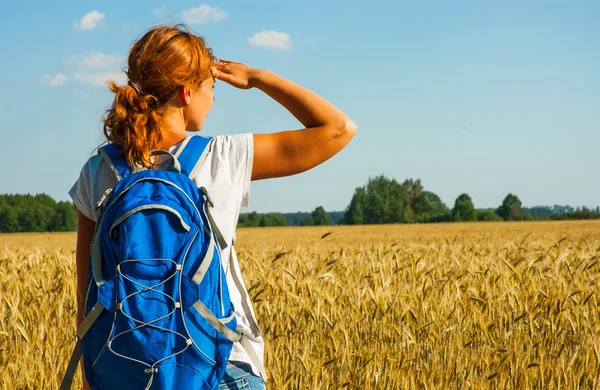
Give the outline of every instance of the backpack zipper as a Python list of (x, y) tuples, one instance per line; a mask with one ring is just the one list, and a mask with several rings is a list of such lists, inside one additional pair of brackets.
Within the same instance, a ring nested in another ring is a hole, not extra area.
[(149, 210), (158, 209), (168, 211), (177, 216), (180, 222), (183, 229), (189, 232), (190, 226), (184, 221), (182, 216), (178, 211), (171, 207), (159, 204), (148, 204), (136, 207), (128, 211), (122, 215), (114, 222), (109, 231), (109, 235), (112, 237), (116, 237), (112, 234), (118, 232), (113, 230), (118, 227), (122, 223), (130, 216), (138, 212), (145, 210)]

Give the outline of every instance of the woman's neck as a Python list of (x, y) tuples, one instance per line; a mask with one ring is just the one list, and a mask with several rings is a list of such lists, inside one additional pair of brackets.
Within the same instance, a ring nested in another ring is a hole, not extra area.
[(186, 126), (184, 118), (182, 114), (179, 110), (174, 110), (166, 113), (161, 119), (161, 123), (162, 143), (160, 148), (165, 150), (177, 144), (187, 137), (187, 135), (185, 130)]

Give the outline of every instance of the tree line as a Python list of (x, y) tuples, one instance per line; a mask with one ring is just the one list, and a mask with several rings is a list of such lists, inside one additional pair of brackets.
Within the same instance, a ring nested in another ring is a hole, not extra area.
[(33, 195), (0, 195), (0, 232), (35, 232), (58, 231), (72, 231), (76, 230), (77, 222), (77, 212), (74, 204), (66, 201), (57, 202), (49, 196), (44, 194)]
[(326, 212), (322, 206), (318, 206), (313, 212), (279, 213), (270, 213), (260, 214), (256, 212), (246, 213), (240, 214), (237, 227), (256, 227), (279, 226), (309, 226), (332, 225), (338, 224), (343, 218), (345, 214), (343, 211)]
[[(476, 209), (470, 195), (463, 193), (457, 197), (452, 208), (447, 207), (436, 193), (425, 190), (420, 180), (409, 179), (399, 182), (381, 175), (369, 179), (366, 185), (356, 188), (349, 204), (344, 211), (326, 212), (322, 206), (317, 207), (311, 212), (281, 213), (259, 213), (255, 212), (239, 214), (238, 227), (295, 226), (312, 226), (346, 224), (429, 223), (442, 222), (485, 221), (563, 220), (576, 219), (600, 219), (600, 206), (593, 209), (558, 205), (548, 206), (523, 207), (517, 195), (508, 193), (498, 208)], [(57, 202), (44, 193), (36, 195), (0, 195), (0, 232), (21, 232), (72, 231), (76, 230), (77, 211), (73, 203), (64, 201)]]
[(459, 195), (456, 199), (452, 208), (447, 207), (436, 193), (425, 190), (420, 180), (408, 179), (401, 183), (382, 175), (369, 179), (366, 185), (356, 188), (350, 203), (343, 212), (327, 213), (320, 205), (311, 213), (276, 213), (260, 214), (255, 212), (240, 215), (239, 227), (301, 225), (299, 226), (315, 225), (345, 224), (349, 225), (362, 224), (419, 223), (485, 221), (515, 221), (589, 219), (600, 219), (600, 206), (594, 209), (555, 205), (551, 207), (547, 206), (524, 207), (516, 194), (508, 193), (498, 208), (476, 209), (471, 197), (466, 193)]
[(507, 194), (502, 203), (496, 209), (476, 209), (470, 196), (465, 192), (456, 198), (452, 209), (448, 208), (435, 193), (424, 190), (420, 180), (408, 179), (401, 183), (383, 176), (379, 176), (370, 179), (365, 186), (357, 188), (345, 212), (342, 223), (347, 224), (415, 223), (485, 221), (559, 220), (574, 219), (600, 219), (600, 206), (593, 210), (585, 207), (574, 209), (569, 206), (538, 206), (526, 209), (517, 195), (511, 193)]

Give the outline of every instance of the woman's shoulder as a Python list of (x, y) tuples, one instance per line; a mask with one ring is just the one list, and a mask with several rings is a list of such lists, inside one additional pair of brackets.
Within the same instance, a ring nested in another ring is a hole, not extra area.
[(218, 154), (233, 155), (241, 153), (246, 154), (252, 151), (253, 147), (253, 134), (249, 133), (242, 133), (238, 134), (215, 135), (211, 140), (208, 147), (209, 152)]
[(96, 154), (89, 157), (82, 167), (80, 177), (84, 177), (89, 184), (93, 184), (102, 186), (106, 182), (114, 176), (114, 174), (111, 168), (100, 154)]
[(87, 191), (95, 198), (99, 193), (103, 193), (105, 189), (115, 184), (115, 177), (111, 168), (99, 153), (89, 157), (82, 167), (77, 185), (86, 187)]
[(212, 186), (214, 191), (220, 193), (224, 192), (241, 195), (244, 200), (248, 197), (253, 158), (253, 136), (250, 132), (245, 134), (221, 135), (214, 136), (209, 143), (201, 164), (196, 171), (197, 173), (193, 175), (193, 179), (197, 185)]
[(93, 154), (95, 155), (90, 156), (86, 162), (84, 164), (82, 168), (82, 172), (85, 171), (92, 173), (90, 172), (95, 172), (99, 170), (99, 169), (103, 169), (105, 164), (100, 154)]
[(111, 176), (111, 172), (106, 164), (100, 155), (91, 155), (83, 165), (78, 178), (70, 190), (69, 194), (80, 211), (92, 220), (96, 220), (97, 216), (97, 212), (94, 207), (94, 205), (102, 195), (106, 188), (112, 185), (114, 180)]

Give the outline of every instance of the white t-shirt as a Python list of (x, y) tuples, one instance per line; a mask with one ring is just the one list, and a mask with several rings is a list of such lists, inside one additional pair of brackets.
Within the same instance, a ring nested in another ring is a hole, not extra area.
[[(214, 203), (211, 213), (225, 240), (229, 243), (235, 242), (235, 231), (241, 207), (248, 207), (253, 157), (253, 134), (215, 136), (208, 146), (205, 160), (192, 178), (196, 185), (205, 187)], [(264, 362), (264, 344), (248, 294), (247, 289), (242, 279), (237, 257), (232, 244), (221, 252), (231, 299), (234, 305), (237, 322), (237, 329), (246, 335), (259, 358)], [(97, 221), (100, 213), (94, 206), (99, 200), (107, 188), (112, 188), (116, 182), (115, 176), (99, 154), (89, 158), (82, 168), (80, 176), (69, 192), (77, 208), (89, 219)], [(229, 360), (251, 364), (254, 374), (258, 376), (259, 372), (239, 343), (235, 343)], [(176, 154), (181, 144), (178, 144), (168, 150)]]

